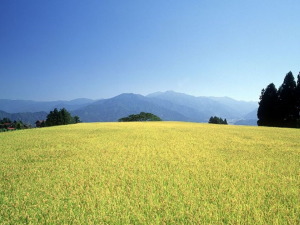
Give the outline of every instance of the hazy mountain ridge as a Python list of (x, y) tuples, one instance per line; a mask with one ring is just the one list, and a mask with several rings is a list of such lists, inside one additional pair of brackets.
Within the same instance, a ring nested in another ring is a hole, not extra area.
[(243, 119), (238, 120), (233, 123), (236, 125), (257, 125), (257, 119), (258, 121), (257, 114), (257, 107), (256, 109), (252, 111), (245, 115), (244, 115)]
[(83, 107), (95, 102), (95, 100), (80, 98), (81, 99), (76, 99), (69, 101), (43, 101), (21, 100), (16, 100), (0, 99), (0, 110), (2, 110), (8, 113), (33, 112), (38, 112), (43, 111), (48, 112), (54, 109), (55, 108), (65, 108), (68, 110), (75, 110)]
[(142, 112), (142, 111), (152, 113), (158, 116), (164, 120), (175, 120), (184, 121), (189, 119), (179, 113), (165, 108), (153, 103), (146, 97), (141, 95), (133, 94), (122, 94), (115, 97), (108, 99), (98, 101), (90, 105), (78, 110), (73, 111), (72, 114), (77, 115), (84, 121), (89, 122), (100, 122), (117, 121), (119, 118), (127, 116), (131, 114), (136, 114)]
[[(234, 121), (244, 119), (246, 115), (250, 116), (249, 112), (257, 111), (257, 102), (251, 102), (239, 101), (226, 97), (197, 97), (185, 94), (173, 92), (174, 91), (168, 91), (166, 92), (159, 92), (152, 94), (148, 95), (148, 97), (158, 99), (163, 99), (177, 104), (181, 106), (186, 106), (191, 108), (201, 114), (206, 116), (204, 117), (205, 122), (211, 116), (217, 116), (224, 117), (230, 120)], [(256, 114), (255, 117), (246, 119), (256, 119)], [(193, 121), (196, 119), (194, 117)]]
[(158, 92), (145, 96), (137, 94), (127, 93), (121, 94), (112, 98), (99, 100), (83, 99), (77, 99), (70, 101), (39, 102), (20, 100), (0, 100), (0, 110), (7, 112), (34, 112), (35, 110), (48, 112), (56, 108), (66, 108), (73, 115), (78, 115), (83, 122), (100, 122), (117, 121), (120, 117), (125, 117), (131, 114), (137, 114), (143, 111), (155, 114), (164, 120), (173, 121), (207, 122), (210, 116), (216, 116), (225, 118), (232, 123), (238, 122), (241, 124), (246, 123), (249, 125), (256, 125), (256, 121), (257, 103), (253, 102), (238, 101), (227, 97), (197, 97), (172, 91)]

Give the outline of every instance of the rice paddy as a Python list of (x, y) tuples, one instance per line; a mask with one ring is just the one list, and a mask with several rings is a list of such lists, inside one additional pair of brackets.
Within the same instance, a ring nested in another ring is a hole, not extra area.
[(177, 122), (133, 122), (131, 123), (98, 123), (80, 124), (18, 131), (0, 134), (0, 224), (300, 224), (300, 130), (294, 129), (218, 125)]

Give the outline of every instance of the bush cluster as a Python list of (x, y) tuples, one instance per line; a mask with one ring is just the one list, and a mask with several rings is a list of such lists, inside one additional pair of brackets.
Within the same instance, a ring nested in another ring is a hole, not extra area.
[(151, 113), (140, 112), (142, 113), (138, 114), (132, 114), (127, 117), (120, 118), (118, 121), (120, 122), (124, 122), (139, 121), (162, 121), (160, 120), (162, 119), (157, 116)]

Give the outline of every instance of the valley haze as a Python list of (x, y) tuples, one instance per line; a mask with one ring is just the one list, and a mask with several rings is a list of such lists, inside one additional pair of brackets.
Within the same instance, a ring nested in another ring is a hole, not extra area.
[(248, 125), (256, 125), (257, 117), (257, 112), (258, 102), (238, 101), (228, 97), (197, 97), (172, 91), (165, 92), (156, 92), (145, 96), (140, 94), (124, 93), (111, 98), (96, 100), (81, 98), (69, 101), (41, 101), (0, 99), (0, 117), (7, 117), (16, 120), (21, 120), (25, 122), (33, 124), (37, 119), (46, 119), (47, 114), (55, 108), (66, 108), (73, 115), (78, 115), (82, 122), (110, 122), (117, 121), (119, 118), (142, 112), (147, 112), (152, 113), (167, 121), (207, 122), (211, 116), (216, 116), (226, 118), (231, 124)]

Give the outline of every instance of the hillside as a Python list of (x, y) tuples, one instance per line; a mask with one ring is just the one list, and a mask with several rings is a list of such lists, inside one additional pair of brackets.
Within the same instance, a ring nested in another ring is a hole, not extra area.
[[(0, 110), (12, 113), (21, 112), (28, 112), (43, 111), (48, 112), (56, 108), (60, 109), (64, 107), (74, 115), (78, 115), (83, 122), (117, 121), (119, 118), (128, 116), (130, 114), (137, 114), (141, 112), (148, 112), (157, 115), (165, 121), (180, 121), (203, 122), (207, 122), (211, 116), (216, 116), (226, 118), (229, 122), (233, 123), (240, 120), (253, 120), (256, 126), (256, 114), (249, 113), (257, 110), (257, 103), (253, 102), (248, 102), (238, 101), (226, 97), (222, 98), (210, 97), (197, 97), (171, 91), (154, 93), (146, 96), (136, 94), (128, 93), (121, 94), (112, 98), (95, 101), (88, 99), (81, 99), (70, 101), (38, 102), (31, 101), (9, 100), (0, 100)], [(248, 118), (250, 114), (252, 118)]]
[(158, 105), (151, 101), (147, 98), (141, 95), (133, 94), (122, 94), (110, 99), (101, 100), (81, 109), (72, 112), (74, 115), (78, 115), (83, 121), (88, 122), (97, 122), (102, 121), (107, 122), (112, 121), (116, 121), (120, 118), (125, 117), (131, 114), (137, 114), (141, 112), (147, 112), (152, 113), (158, 116), (164, 120), (184, 121), (189, 119), (178, 112), (169, 109)]
[[(85, 122), (116, 121), (120, 118), (127, 116), (130, 114), (136, 114), (142, 112), (142, 111), (152, 113), (167, 121), (180, 121), (203, 122), (207, 122), (210, 117), (214, 115), (226, 118), (230, 121), (235, 121), (243, 119), (244, 117), (257, 108), (257, 103), (251, 102), (246, 102), (238, 101), (228, 98), (196, 97), (180, 93), (168, 91), (169, 92), (160, 92), (145, 96), (134, 94), (122, 94), (113, 98), (101, 100), (80, 109), (73, 111), (72, 114), (77, 115)], [(256, 114), (252, 119), (253, 123), (247, 125), (256, 125)]]
[(1, 204), (0, 217), (3, 224), (43, 223), (48, 224), (149, 224), (154, 223), (161, 224), (299, 224), (300, 213), (299, 180), (300, 155), (299, 130), (295, 129), (212, 125), (208, 124), (175, 122), (133, 122), (131, 123), (89, 123), (38, 129), (25, 130), (0, 134), (0, 200)]
[(56, 108), (60, 109), (61, 108), (65, 108), (70, 111), (71, 110), (75, 110), (86, 106), (94, 102), (94, 100), (81, 98), (82, 99), (77, 99), (69, 101), (42, 101), (20, 100), (16, 100), (0, 99), (0, 110), (10, 113), (14, 113), (33, 112), (39, 112), (41, 111), (48, 112)]

